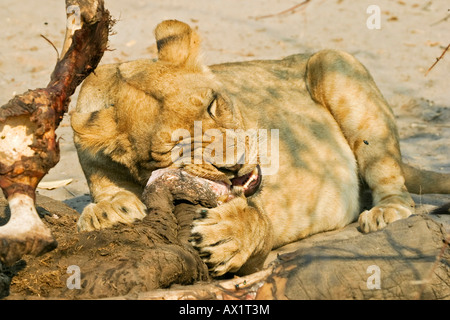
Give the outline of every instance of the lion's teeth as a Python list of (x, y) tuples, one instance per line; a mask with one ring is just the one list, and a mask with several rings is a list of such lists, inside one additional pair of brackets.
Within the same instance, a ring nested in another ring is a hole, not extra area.
[(248, 181), (243, 185), (244, 189), (247, 189), (251, 182), (254, 182), (252, 181), (257, 180), (255, 179), (257, 178), (252, 175)]
[(252, 182), (258, 179), (258, 169), (255, 167), (252, 172), (251, 176), (250, 177), (244, 185), (243, 184), (244, 189), (247, 189), (251, 182)]

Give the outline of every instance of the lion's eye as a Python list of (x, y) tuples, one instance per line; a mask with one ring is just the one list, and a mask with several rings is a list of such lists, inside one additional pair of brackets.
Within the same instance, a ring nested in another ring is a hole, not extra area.
[(213, 118), (217, 117), (216, 116), (217, 103), (217, 99), (215, 97), (209, 105), (207, 109), (208, 114)]

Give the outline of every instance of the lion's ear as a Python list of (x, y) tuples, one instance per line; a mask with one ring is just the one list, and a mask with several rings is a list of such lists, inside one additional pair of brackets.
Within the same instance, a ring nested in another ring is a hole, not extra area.
[(198, 34), (185, 23), (175, 20), (167, 20), (160, 23), (155, 30), (155, 34), (158, 52), (158, 58), (159, 60), (168, 62), (175, 65), (183, 65), (190, 67), (201, 66), (198, 60), (199, 56), (199, 50), (200, 40)]

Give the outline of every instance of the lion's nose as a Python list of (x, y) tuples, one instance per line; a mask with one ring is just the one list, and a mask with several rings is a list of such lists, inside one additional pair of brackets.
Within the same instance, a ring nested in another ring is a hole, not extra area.
[(241, 170), (243, 166), (243, 164), (235, 164), (235, 165), (228, 167), (227, 165), (226, 169), (233, 172), (237, 172)]

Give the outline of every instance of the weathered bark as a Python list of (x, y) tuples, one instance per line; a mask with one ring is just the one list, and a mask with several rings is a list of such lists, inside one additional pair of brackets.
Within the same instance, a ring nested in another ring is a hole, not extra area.
[(450, 250), (448, 244), (449, 238), (441, 226), (429, 217), (418, 215), (391, 224), (385, 230), (365, 235), (359, 233), (355, 223), (344, 230), (317, 235), (312, 239), (297, 243), (300, 248), (293, 252), (281, 255), (264, 270), (251, 275), (230, 280), (175, 288), (170, 290), (158, 290), (120, 297), (118, 299), (224, 299), (255, 299), (259, 300), (286, 299), (294, 300), (307, 299), (450, 299)]
[(0, 262), (10, 265), (19, 259), (24, 254), (40, 254), (56, 247), (56, 243), (49, 231), (41, 222), (34, 207), (35, 189), (42, 178), (59, 160), (59, 147), (55, 131), (67, 110), (71, 96), (79, 84), (95, 69), (107, 47), (107, 41), (111, 22), (110, 15), (103, 5), (103, 1), (85, 0), (67, 0), (66, 4), (75, 11), (68, 14), (78, 14), (76, 24), (69, 22), (63, 51), (51, 75), (51, 79), (46, 88), (31, 90), (16, 96), (0, 108), (0, 186), (10, 204), (10, 220), (6, 225), (0, 226)]
[[(26, 257), (27, 267), (13, 279), (13, 287), (25, 295), (31, 292), (40, 296), (83, 299), (116, 296), (167, 287), (173, 284), (192, 284), (197, 281), (209, 281), (208, 270), (196, 251), (188, 242), (192, 222), (199, 208), (216, 206), (216, 197), (205, 180), (175, 170), (167, 172), (152, 182), (146, 189), (142, 198), (148, 209), (148, 214), (143, 220), (132, 225), (120, 225), (114, 228), (97, 231), (78, 233), (75, 226), (79, 215), (68, 208), (68, 214), (45, 215), (44, 220), (55, 236), (59, 244), (57, 249), (40, 258)], [(66, 286), (67, 276), (67, 267), (76, 265), (82, 273), (80, 290), (72, 290)], [(17, 272), (23, 264), (19, 263), (7, 270), (12, 274)], [(29, 277), (40, 280), (30, 282)], [(2, 214), (0, 206), (0, 219)]]
[[(450, 295), (450, 250), (444, 241), (448, 236), (439, 224), (426, 215), (418, 215), (390, 224), (385, 230), (364, 235), (360, 233), (355, 223), (342, 230), (319, 234), (281, 249), (279, 255), (273, 253), (272, 262), (265, 269), (252, 275), (226, 280), (210, 280), (204, 268), (194, 269), (192, 265), (201, 265), (195, 252), (183, 244), (184, 227), (175, 231), (170, 225), (171, 218), (160, 218), (156, 216), (132, 226), (119, 226), (113, 229), (79, 234), (75, 231), (78, 214), (60, 202), (40, 196), (37, 200), (39, 213), (45, 214), (43, 220), (52, 231), (60, 244), (57, 249), (39, 258), (29, 256), (12, 267), (0, 269), (0, 286), (7, 287), (12, 278), (10, 299), (36, 298), (90, 299), (95, 298), (138, 299), (448, 299)], [(70, 290), (66, 286), (69, 275), (66, 269), (71, 265), (78, 265), (81, 271), (81, 288)], [(195, 208), (189, 212), (187, 202), (174, 207), (183, 211), (185, 217), (193, 217)], [(376, 270), (369, 266), (378, 266), (380, 290), (376, 288)], [(0, 214), (5, 211), (6, 202), (0, 202)], [(189, 225), (189, 218), (182, 223), (176, 218), (179, 225)]]

